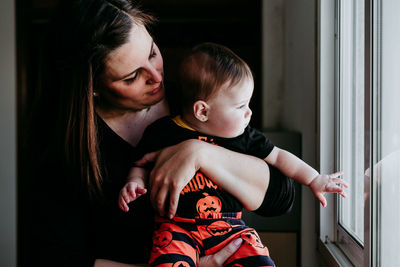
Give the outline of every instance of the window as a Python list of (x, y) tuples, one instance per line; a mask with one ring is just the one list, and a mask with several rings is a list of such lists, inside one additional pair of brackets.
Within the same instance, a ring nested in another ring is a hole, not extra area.
[(348, 1), (344, 0), (336, 0), (336, 53), (335, 57), (336, 73), (335, 99), (336, 149), (336, 169), (344, 171), (343, 178), (349, 182), (350, 186), (347, 198), (337, 198), (337, 216), (335, 226), (336, 241), (339, 246), (354, 263), (359, 263), (363, 261), (364, 235), (364, 173), (368, 162), (364, 162), (364, 155), (368, 150), (364, 149), (365, 145), (366, 126), (364, 111), (368, 108), (365, 104), (364, 67), (364, 50), (365, 40), (364, 31), (365, 27), (364, 18), (365, 11), (364, 4), (365, 0)]
[(330, 210), (320, 210), (320, 244), (319, 249), (330, 266), (352, 266), (397, 266), (400, 261), (400, 245), (398, 241), (400, 237), (400, 210), (397, 204), (400, 200), (400, 105), (400, 52), (398, 48), (400, 41), (400, 2), (396, 0), (333, 0), (320, 2), (319, 11), (319, 70), (320, 118), (319, 122), (320, 136), (320, 172), (329, 172), (342, 169), (351, 187), (348, 191), (348, 198), (344, 199), (335, 197), (328, 203)]
[(372, 230), (374, 243), (372, 249), (372, 260), (373, 266), (398, 266), (400, 259), (400, 246), (399, 242), (400, 234), (400, 209), (398, 205), (400, 201), (400, 106), (400, 53), (398, 45), (400, 41), (400, 2), (396, 0), (382, 0), (374, 2), (373, 9), (374, 22), (373, 27), (373, 60), (372, 71), (373, 75), (372, 92), (372, 143), (372, 156), (371, 160), (373, 164), (370, 173), (373, 214), (372, 223)]
[(363, 114), (369, 105), (365, 105), (365, 89), (364, 80), (365, 66), (364, 62), (365, 28), (364, 18), (365, 10), (364, 4), (365, 0), (348, 1), (344, 0), (336, 0), (336, 48), (335, 63), (336, 67), (335, 106), (336, 143), (335, 152), (336, 169), (344, 171), (343, 179), (349, 181), (350, 187), (347, 198), (338, 198), (335, 225), (335, 239), (337, 244), (345, 253), (350, 260), (358, 265), (363, 261), (364, 237), (364, 172), (369, 163), (364, 160), (366, 151), (364, 135), (365, 131), (365, 119), (369, 119)]
[(351, 1), (341, 0), (337, 2), (338, 17), (337, 52), (338, 79), (336, 88), (337, 94), (336, 102), (337, 112), (336, 123), (337, 121), (337, 169), (344, 171), (344, 179), (348, 181), (351, 185), (347, 199), (339, 198), (338, 221), (339, 227), (343, 229), (357, 241), (361, 245), (363, 245), (364, 237), (364, 168), (364, 86), (364, 0), (359, 0)]

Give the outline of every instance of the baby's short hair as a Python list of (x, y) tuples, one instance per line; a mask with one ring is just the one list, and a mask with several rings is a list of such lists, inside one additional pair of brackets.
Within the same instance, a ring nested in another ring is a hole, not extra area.
[(179, 92), (182, 111), (189, 111), (197, 100), (207, 100), (216, 93), (221, 87), (227, 83), (227, 87), (230, 88), (238, 84), (244, 78), (254, 79), (252, 73), (246, 62), (225, 46), (213, 43), (203, 43), (194, 47), (190, 52), (183, 60), (180, 66), (179, 73)]

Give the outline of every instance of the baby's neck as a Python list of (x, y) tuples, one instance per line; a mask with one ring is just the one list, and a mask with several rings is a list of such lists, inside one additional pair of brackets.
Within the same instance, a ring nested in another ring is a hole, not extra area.
[(196, 131), (206, 134), (211, 135), (215, 135), (214, 133), (210, 132), (210, 128), (209, 130), (207, 124), (208, 123), (202, 122), (195, 117), (191, 114), (185, 114), (181, 115), (181, 117), (182, 121), (188, 126)]
[(200, 131), (199, 122), (193, 115), (189, 114), (184, 114), (180, 115), (181, 118), (184, 123), (191, 128), (196, 131)]

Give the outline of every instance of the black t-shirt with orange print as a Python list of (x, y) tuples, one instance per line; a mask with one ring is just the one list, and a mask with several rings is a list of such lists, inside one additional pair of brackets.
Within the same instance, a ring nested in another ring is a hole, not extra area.
[[(146, 153), (158, 150), (168, 146), (174, 145), (189, 139), (197, 139), (226, 148), (233, 151), (254, 156), (263, 159), (267, 157), (275, 146), (262, 133), (257, 130), (247, 126), (243, 134), (237, 137), (231, 138), (223, 138), (204, 134), (187, 128), (175, 119), (168, 116), (160, 119), (147, 127), (140, 142), (137, 147), (142, 153)], [(187, 218), (212, 218), (212, 213), (238, 212), (242, 210), (243, 206), (237, 199), (214, 183), (212, 177), (208, 177), (199, 170), (181, 192), (177, 212), (177, 216)]]

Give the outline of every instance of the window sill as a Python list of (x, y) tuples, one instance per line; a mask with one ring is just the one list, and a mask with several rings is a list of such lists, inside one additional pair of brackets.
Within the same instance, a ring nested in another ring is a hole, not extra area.
[(324, 263), (323, 264), (322, 266), (333, 267), (350, 266), (354, 266), (348, 259), (346, 256), (334, 243), (330, 242), (325, 243), (320, 240), (318, 242), (318, 249), (320, 261)]

